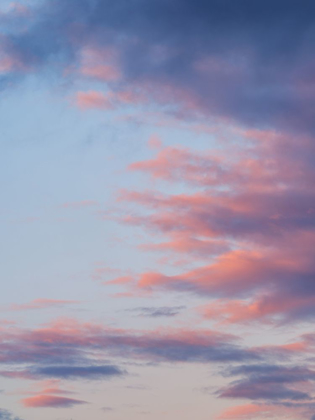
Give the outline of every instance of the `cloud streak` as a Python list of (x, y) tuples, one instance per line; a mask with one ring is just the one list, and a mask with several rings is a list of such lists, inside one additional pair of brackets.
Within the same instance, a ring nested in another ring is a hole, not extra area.
[(69, 398), (51, 395), (37, 395), (39, 396), (30, 397), (22, 400), (23, 405), (28, 408), (71, 408), (77, 405), (87, 404), (85, 401)]

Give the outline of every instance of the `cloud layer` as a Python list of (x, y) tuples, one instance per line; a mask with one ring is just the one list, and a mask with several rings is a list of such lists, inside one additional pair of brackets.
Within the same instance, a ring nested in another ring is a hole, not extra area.
[[(180, 112), (199, 113), (227, 118), (246, 124), (267, 128), (274, 127), (296, 131), (315, 132), (311, 110), (314, 105), (313, 73), (314, 5), (311, 0), (303, 0), (303, 6), (297, 1), (278, 1), (276, 7), (271, 0), (254, 4), (249, 0), (242, 0), (237, 3), (199, 0), (194, 2), (155, 0), (150, 3), (150, 8), (144, 0), (133, 0), (127, 3), (122, 0), (116, 2), (95, 0), (54, 0), (41, 3), (28, 13), (24, 26), (20, 11), (2, 16), (2, 22), (9, 27), (3, 38), (3, 85), (7, 84), (10, 77), (15, 77), (19, 74), (39, 71), (48, 66), (57, 70), (78, 70), (84, 77), (93, 78), (118, 85), (132, 86), (133, 90), (142, 92), (158, 102), (172, 102), (177, 106), (180, 102)], [(92, 98), (79, 100), (83, 106), (92, 105)], [(91, 61), (81, 63), (88, 53)], [(97, 103), (104, 107), (103, 99), (98, 97)]]

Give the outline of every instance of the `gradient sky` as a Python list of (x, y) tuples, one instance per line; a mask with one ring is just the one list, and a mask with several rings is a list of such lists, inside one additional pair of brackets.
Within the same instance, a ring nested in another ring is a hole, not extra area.
[(310, 0), (27, 0), (18, 2), (0, 1), (0, 171), (1, 193), (0, 224), (1, 233), (0, 356), (0, 420), (139, 420), (211, 420), (315, 420), (315, 165), (315, 3)]

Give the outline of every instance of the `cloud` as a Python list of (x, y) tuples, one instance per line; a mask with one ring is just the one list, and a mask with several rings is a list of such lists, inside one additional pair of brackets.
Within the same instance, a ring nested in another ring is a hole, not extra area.
[[(314, 30), (314, 3), (310, 0), (304, 0), (303, 9), (297, 1), (278, 1), (276, 8), (271, 0), (254, 4), (249, 0), (223, 3), (217, 0), (180, 1), (153, 0), (149, 9), (143, 0), (133, 0), (127, 3), (122, 0), (115, 2), (99, 0), (91, 2), (87, 0), (55, 0), (42, 2), (32, 10), (31, 18), (27, 19), (27, 30), (22, 31), (11, 21), (3, 43), (7, 56), (36, 73), (49, 65), (51, 69), (62, 70), (78, 67), (84, 50), (98, 51), (99, 64), (83, 67), (82, 75), (114, 83), (117, 78), (126, 85), (141, 86), (155, 101), (180, 104), (181, 112), (202, 113), (209, 115), (221, 116), (256, 126), (277, 126), (286, 129), (314, 132), (313, 118), (310, 112), (314, 103), (314, 91), (312, 87)], [(112, 58), (108, 51), (115, 51), (118, 66), (112, 67)], [(9, 22), (8, 15), (3, 21)]]
[(37, 395), (39, 396), (30, 397), (22, 400), (23, 405), (28, 408), (70, 408), (79, 405), (86, 404), (85, 401), (69, 398), (51, 395)]
[[(223, 298), (223, 301), (217, 301), (208, 305), (207, 317), (223, 315), (232, 321), (253, 320), (270, 316), (284, 318), (291, 320), (305, 319), (314, 316), (313, 308), (314, 298), (312, 286), (312, 279), (314, 271), (313, 262), (313, 248), (308, 248), (307, 242), (313, 243), (314, 239), (310, 234), (309, 238), (305, 237), (305, 244), (298, 249), (296, 244), (288, 244), (288, 249), (283, 248), (279, 251), (272, 249), (264, 252), (258, 251), (245, 251), (239, 250), (228, 252), (216, 258), (213, 263), (176, 275), (166, 275), (156, 272), (143, 273), (139, 278), (137, 285), (140, 289), (158, 290), (160, 289), (184, 291), (210, 297)], [(254, 296), (254, 302), (249, 302), (245, 299)], [(235, 301), (237, 296), (245, 300)]]
[[(244, 130), (233, 127), (234, 132), (241, 136), (237, 145), (218, 151), (196, 152), (188, 148), (172, 147), (160, 148), (153, 159), (133, 163), (128, 170), (145, 172), (156, 179), (166, 180), (176, 187), (182, 182), (185, 186), (185, 192), (180, 194), (151, 191), (121, 191), (117, 202), (131, 203), (134, 207), (129, 211), (125, 205), (120, 221), (128, 225), (144, 228), (155, 236), (154, 240), (141, 246), (143, 250), (167, 253), (168, 257), (179, 253), (184, 254), (193, 268), (171, 273), (154, 271), (141, 273), (136, 280), (130, 280), (129, 287), (147, 291), (162, 290), (182, 291), (211, 298), (211, 302), (204, 308), (203, 315), (207, 318), (231, 323), (274, 322), (279, 324), (312, 319), (315, 315), (314, 307), (315, 297), (312, 279), (315, 273), (314, 256), (315, 235), (314, 226), (315, 198), (312, 186), (315, 181), (315, 168), (311, 156), (315, 156), (314, 142), (307, 136), (300, 136), (298, 141), (294, 136), (273, 131)], [(164, 239), (156, 241), (157, 233)]]
[(256, 401), (262, 400), (269, 401), (311, 401), (312, 397), (309, 393), (303, 390), (308, 383), (315, 381), (315, 371), (303, 366), (299, 366), (263, 365), (244, 365), (230, 370), (229, 375), (243, 375), (242, 379), (233, 382), (219, 392), (220, 397), (229, 398), (235, 398), (248, 399)]
[(245, 404), (247, 405), (238, 406), (228, 409), (216, 418), (222, 420), (220, 419), (226, 420), (230, 419), (235, 420), (250, 419), (254, 419), (261, 415), (266, 415), (270, 414), (271, 417), (275, 410), (274, 406), (262, 406), (251, 404)]
[(74, 100), (75, 105), (83, 110), (91, 109), (112, 110), (117, 108), (120, 106), (132, 105), (134, 106), (139, 104), (145, 102), (145, 98), (134, 92), (130, 90), (119, 90), (116, 92), (110, 92), (106, 94), (96, 91), (89, 91), (85, 92), (81, 91), (76, 93)]
[(94, 91), (90, 91), (88, 92), (78, 92), (76, 96), (76, 105), (81, 108), (84, 109), (90, 109), (95, 108), (104, 109), (109, 110), (107, 109), (112, 109), (112, 105), (108, 97), (105, 95), (99, 92)]
[[(156, 179), (161, 179), (174, 182), (175, 181), (199, 187), (205, 187), (221, 191), (223, 187), (230, 186), (237, 189), (243, 189), (255, 190), (259, 192), (281, 192), (281, 185), (289, 185), (294, 188), (299, 187), (299, 191), (305, 191), (314, 178), (314, 166), (310, 157), (315, 151), (312, 136), (306, 136), (299, 133), (299, 142), (296, 141), (296, 136), (285, 134), (281, 131), (269, 130), (255, 130), (245, 129), (237, 125), (231, 125), (227, 135), (232, 138), (240, 140), (238, 144), (222, 142), (223, 150), (212, 149), (200, 151), (181, 147), (170, 146), (159, 149), (158, 153), (151, 159), (135, 162), (129, 165), (130, 171), (141, 171), (148, 174)], [(213, 133), (219, 138), (222, 133), (218, 129)], [(302, 186), (298, 181), (308, 182)], [(290, 171), (286, 170), (289, 164)], [(302, 167), (305, 171), (301, 172)]]
[(215, 419), (220, 420), (251, 420), (271, 418), (281, 419), (279, 418), (296, 420), (298, 418), (305, 418), (308, 416), (307, 409), (307, 404), (306, 407), (295, 405), (297, 406), (292, 405), (288, 407), (279, 405), (257, 404), (244, 404), (246, 405), (237, 406), (230, 408), (226, 410), (220, 415)]
[(116, 366), (112, 365), (79, 366), (72, 365), (68, 366), (51, 366), (39, 367), (32, 371), (33, 375), (38, 376), (42, 376), (46, 378), (50, 378), (71, 379), (69, 380), (78, 379), (104, 379), (114, 377), (124, 376), (126, 372), (122, 370)]
[(138, 312), (140, 316), (153, 317), (151, 318), (166, 317), (173, 317), (179, 314), (185, 307), (183, 306), (176, 306), (172, 307), (143, 307), (135, 308), (128, 311)]
[(6, 366), (10, 366), (11, 370), (1, 370), (0, 375), (6, 377), (18, 377), (30, 379), (36, 379), (40, 377), (72, 379), (77, 378), (98, 379), (104, 377), (118, 377), (123, 376), (125, 372), (115, 365), (96, 365), (93, 356), (96, 350), (104, 357), (112, 356), (158, 362), (164, 362), (217, 363), (231, 361), (255, 361), (261, 358), (259, 352), (242, 347), (235, 336), (209, 330), (169, 329), (153, 331), (140, 331), (117, 330), (94, 324), (84, 324), (69, 320), (45, 326), (47, 327), (31, 330), (22, 330), (11, 328), (3, 331), (0, 346), (0, 363)]

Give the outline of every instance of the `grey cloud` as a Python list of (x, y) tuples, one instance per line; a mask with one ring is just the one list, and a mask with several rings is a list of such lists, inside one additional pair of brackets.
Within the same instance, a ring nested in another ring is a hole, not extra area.
[(175, 306), (173, 307), (143, 307), (135, 308), (128, 311), (131, 311), (137, 313), (141, 316), (156, 318), (161, 317), (173, 317), (179, 314), (186, 307), (182, 306)]
[(68, 379), (103, 379), (115, 377), (123, 376), (127, 373), (116, 366), (112, 365), (76, 366), (70, 365), (68, 366), (51, 366), (39, 367), (31, 371), (33, 375), (46, 377)]
[[(90, 45), (98, 47), (113, 46), (120, 51), (120, 64), (126, 84), (148, 82), (158, 98), (162, 86), (172, 86), (190, 96), (199, 109), (209, 115), (223, 115), (247, 124), (267, 127), (274, 126), (314, 132), (314, 120), (309, 110), (314, 106), (315, 94), (312, 89), (313, 59), (313, 47), (315, 39), (314, 3), (310, 0), (300, 1), (267, 1), (254, 3), (250, 0), (228, 1), (153, 0), (149, 3), (143, 0), (118, 1), (84, 0), (53, 0), (43, 2), (33, 14), (33, 23), (28, 30), (21, 33), (14, 31), (6, 37), (4, 44), (8, 53), (37, 70), (49, 64), (51, 69), (76, 63), (78, 53), (83, 46)], [(306, 86), (301, 90), (301, 81)]]
[(227, 374), (232, 376), (237, 375), (243, 375), (242, 379), (231, 382), (228, 386), (220, 390), (218, 394), (222, 397), (227, 398), (243, 398), (255, 401), (263, 400), (268, 401), (278, 401), (286, 402), (286, 400), (293, 402), (298, 401), (312, 401), (312, 397), (309, 393), (299, 390), (300, 385), (310, 381), (315, 382), (315, 372), (303, 366), (293, 366), (271, 365), (263, 364), (261, 365), (246, 365), (237, 367), (229, 370)]

